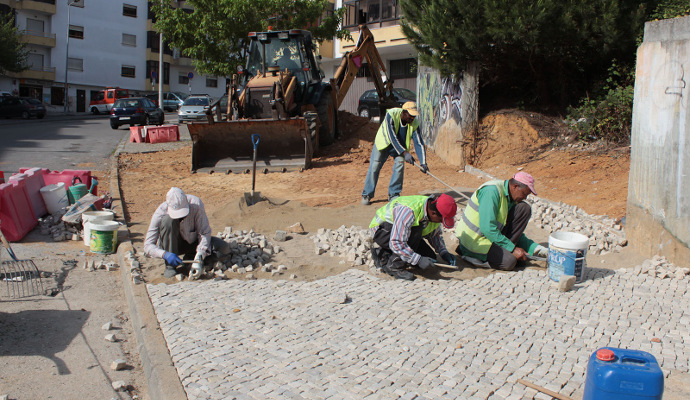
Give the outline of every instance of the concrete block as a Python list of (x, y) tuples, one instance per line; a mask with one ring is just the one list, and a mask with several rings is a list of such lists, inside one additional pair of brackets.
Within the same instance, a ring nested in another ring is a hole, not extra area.
[(111, 369), (117, 371), (121, 370), (127, 367), (126, 361), (121, 359), (120, 359), (113, 361), (111, 364)]

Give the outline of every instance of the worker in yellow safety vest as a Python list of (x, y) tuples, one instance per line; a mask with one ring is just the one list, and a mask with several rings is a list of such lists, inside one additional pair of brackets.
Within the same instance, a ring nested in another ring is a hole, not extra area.
[(526, 237), (524, 233), (531, 215), (531, 206), (524, 201), (530, 193), (536, 195), (534, 187), (534, 178), (526, 172), (519, 172), (508, 180), (497, 180), (487, 182), (474, 192), (466, 208), (463, 216), (456, 226), (456, 235), (460, 241), (456, 249), (457, 254), (470, 263), (477, 265), (488, 263), (491, 268), (503, 270), (513, 270), (519, 262), (526, 262), (528, 254), (543, 257), (548, 256), (548, 249)]

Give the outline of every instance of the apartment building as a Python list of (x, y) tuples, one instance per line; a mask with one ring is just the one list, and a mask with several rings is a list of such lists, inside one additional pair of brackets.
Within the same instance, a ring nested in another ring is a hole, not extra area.
[(66, 86), (70, 112), (88, 112), (88, 104), (100, 89), (107, 87), (119, 87), (128, 89), (135, 94), (157, 91), (157, 78), (162, 75), (163, 91), (178, 91), (188, 93), (207, 93), (213, 96), (221, 96), (225, 87), (225, 78), (208, 77), (202, 76), (192, 67), (191, 60), (165, 46), (163, 50), (163, 74), (158, 74), (159, 58), (159, 37), (152, 25), (152, 15), (148, 0), (0, 0), (0, 14), (14, 16), (15, 22), (29, 51), (28, 59), (29, 69), (23, 72), (0, 75), (0, 90), (40, 99), (51, 106), (64, 107)]

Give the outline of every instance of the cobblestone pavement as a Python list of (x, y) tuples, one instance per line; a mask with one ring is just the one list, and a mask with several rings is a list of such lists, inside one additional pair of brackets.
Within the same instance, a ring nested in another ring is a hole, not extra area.
[(567, 293), (560, 293), (542, 270), (498, 273), (468, 281), (417, 280), (413, 282), (384, 280), (357, 269), (313, 282), (257, 280), (228, 280), (147, 286), (179, 376), (190, 399), (551, 399), (516, 382), (521, 378), (565, 395), (582, 394), (588, 357), (599, 347), (607, 346), (645, 350), (656, 357), (667, 377), (671, 370), (688, 371), (690, 319), (688, 277), (663, 279), (641, 273), (640, 267), (615, 271), (588, 268), (588, 279)]

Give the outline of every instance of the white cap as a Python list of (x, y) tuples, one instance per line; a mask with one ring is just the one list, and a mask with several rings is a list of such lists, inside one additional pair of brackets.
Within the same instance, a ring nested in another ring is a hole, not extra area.
[(171, 218), (176, 219), (185, 218), (189, 213), (189, 203), (186, 195), (181, 189), (176, 187), (172, 187), (168, 192), (166, 197), (166, 201), (168, 206), (168, 214)]

